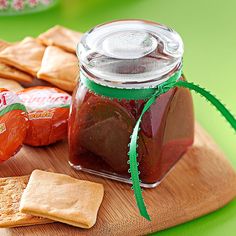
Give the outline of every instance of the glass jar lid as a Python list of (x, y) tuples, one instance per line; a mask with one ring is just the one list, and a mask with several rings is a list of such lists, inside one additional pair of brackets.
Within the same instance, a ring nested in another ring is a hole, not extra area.
[(81, 71), (92, 80), (97, 83), (105, 86), (123, 88), (137, 88), (154, 87), (168, 79), (170, 75), (181, 67), (183, 52), (183, 42), (179, 34), (171, 29), (163, 25), (148, 21), (136, 20), (122, 20), (120, 21), (115, 21), (100, 25), (92, 29), (83, 35), (77, 51), (80, 61)]

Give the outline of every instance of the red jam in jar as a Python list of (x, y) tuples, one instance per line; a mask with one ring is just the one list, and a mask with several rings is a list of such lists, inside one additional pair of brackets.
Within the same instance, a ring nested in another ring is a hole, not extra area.
[[(146, 88), (154, 88), (165, 81), (182, 67), (183, 46), (182, 39), (175, 31), (157, 23), (135, 20), (124, 20), (112, 22), (98, 26), (88, 32), (83, 36), (78, 48), (78, 54), (80, 62), (81, 80), (73, 94), (69, 124), (69, 164), (76, 169), (124, 182), (130, 183), (129, 165), (127, 164), (130, 139), (130, 136), (146, 102), (144, 99), (121, 99), (113, 98), (97, 93), (84, 84), (82, 78), (86, 78), (96, 84), (110, 88), (117, 88), (121, 90), (130, 89), (136, 90)], [(174, 88), (156, 98), (156, 101), (144, 115), (141, 122), (137, 150), (141, 183), (142, 187), (154, 187), (159, 183), (193, 143), (194, 122), (192, 98), (189, 90), (182, 88)], [(183, 76), (178, 79), (185, 80)]]

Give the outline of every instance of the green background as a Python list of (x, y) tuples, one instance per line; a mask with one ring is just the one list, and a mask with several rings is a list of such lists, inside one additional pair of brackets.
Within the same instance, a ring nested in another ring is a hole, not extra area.
[[(184, 72), (189, 81), (193, 81), (200, 84), (218, 95), (233, 113), (236, 114), (236, 94), (235, 90), (236, 84), (236, 77), (235, 73), (236, 65), (236, 29), (235, 25), (236, 21), (236, 0), (177, 0), (179, 1), (170, 0), (64, 0), (57, 6), (47, 11), (23, 16), (5, 17), (0, 17), (0, 38), (11, 41), (19, 40), (28, 35), (35, 36), (56, 24), (60, 24), (82, 32), (87, 30), (97, 24), (111, 20), (125, 18), (142, 18), (157, 21), (172, 27), (182, 35), (185, 44), (184, 67)], [(231, 236), (236, 235), (236, 199), (225, 207), (215, 212), (188, 223), (157, 233), (159, 235), (182, 235), (180, 236), (189, 235), (213, 236), (224, 235)], [(195, 111), (197, 119), (214, 138), (227, 155), (231, 162), (236, 168), (236, 151), (235, 147), (236, 139), (234, 132), (218, 113), (208, 104), (202, 98), (194, 96), (195, 107)]]

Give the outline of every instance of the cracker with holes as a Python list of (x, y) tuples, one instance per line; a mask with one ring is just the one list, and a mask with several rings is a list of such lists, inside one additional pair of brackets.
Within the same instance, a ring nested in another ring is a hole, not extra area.
[(21, 213), (19, 210), (20, 200), (23, 192), (28, 182), (29, 176), (22, 176), (18, 177), (14, 177), (0, 178), (0, 227), (14, 227), (32, 225), (39, 224), (43, 224), (52, 222), (52, 220), (30, 215), (30, 214)]

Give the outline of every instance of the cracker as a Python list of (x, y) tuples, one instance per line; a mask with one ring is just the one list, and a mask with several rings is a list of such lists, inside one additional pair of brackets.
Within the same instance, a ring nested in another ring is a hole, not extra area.
[[(13, 67), (0, 62), (0, 77), (7, 78), (7, 79), (11, 79), (22, 82), (31, 83), (33, 78), (32, 76), (21, 71)], [(2, 51), (11, 45), (10, 43), (0, 40), (0, 52)]]
[(48, 223), (52, 222), (51, 220), (39, 217), (34, 216), (27, 214), (19, 212), (19, 209), (20, 199), (29, 179), (29, 176), (21, 176), (19, 177), (14, 177), (0, 178), (0, 227), (14, 227), (31, 225)]
[(79, 72), (78, 63), (77, 57), (73, 54), (65, 51), (57, 47), (51, 46), (50, 46), (46, 48), (43, 58), (40, 70), (38, 71), (37, 76), (39, 78), (45, 80), (58, 87), (64, 90), (69, 91), (73, 91), (76, 85)]
[(28, 184), (21, 198), (20, 209), (21, 212), (43, 217), (61, 222), (78, 227), (85, 228), (91, 228), (96, 223), (97, 213), (103, 198), (104, 192), (103, 185), (96, 183), (76, 179), (66, 175), (47, 172), (39, 170), (32, 171), (32, 173)]
[(77, 45), (81, 38), (82, 34), (82, 33), (71, 30), (61, 26), (59, 26), (58, 25), (39, 35), (38, 39), (42, 41), (42, 43), (48, 46), (56, 46), (61, 48), (69, 52), (75, 53)]
[(33, 81), (33, 77), (32, 76), (21, 71), (13, 67), (0, 62), (0, 77), (2, 77), (15, 80), (21, 82), (31, 83)]
[(30, 37), (26, 37), (24, 40), (16, 44), (11, 45), (6, 48), (0, 52), (0, 62), (16, 68), (26, 73), (28, 73), (32, 75), (32, 76), (36, 76), (37, 73), (40, 67), (42, 58), (45, 50), (45, 47), (39, 43), (36, 39)]
[(0, 78), (0, 88), (4, 88), (11, 91), (17, 92), (23, 89), (23, 87), (17, 82), (13, 80), (6, 79)]

